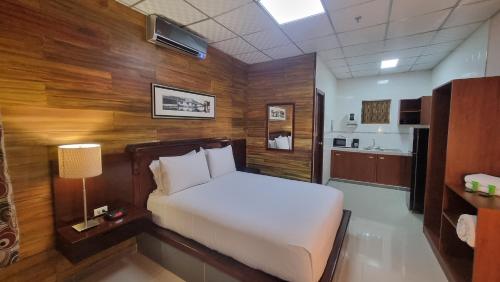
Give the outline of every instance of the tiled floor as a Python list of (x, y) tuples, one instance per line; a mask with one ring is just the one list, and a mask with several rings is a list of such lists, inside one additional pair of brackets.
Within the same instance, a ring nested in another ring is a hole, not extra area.
[[(409, 212), (405, 203), (405, 192), (361, 185), (331, 181), (329, 185), (344, 191), (345, 207), (353, 212), (350, 224), (349, 235), (345, 245), (346, 255), (339, 270), (337, 282), (422, 282), (434, 282), (447, 281), (422, 232), (422, 217)], [(91, 282), (106, 282), (151, 281), (177, 282), (182, 280), (147, 258), (138, 253), (117, 261), (109, 266), (94, 273), (82, 281)]]
[(142, 255), (137, 253), (131, 255), (116, 261), (106, 267), (99, 270), (84, 278), (81, 282), (182, 282), (182, 280), (156, 263)]
[(338, 282), (371, 282), (375, 281), (394, 282), (419, 282), (423, 281), (430, 282), (438, 282), (447, 280), (422, 232), (422, 216), (413, 214), (407, 210), (405, 199), (406, 192), (355, 184), (339, 182), (330, 182), (329, 185), (343, 191), (345, 199), (345, 208), (352, 211), (352, 217), (350, 222), (348, 239), (345, 246), (346, 254), (339, 270)]

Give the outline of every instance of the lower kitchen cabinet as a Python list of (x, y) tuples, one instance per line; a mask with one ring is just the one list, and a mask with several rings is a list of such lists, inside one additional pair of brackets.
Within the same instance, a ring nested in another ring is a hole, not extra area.
[(331, 165), (331, 177), (335, 178), (382, 184), (389, 185), (409, 187), (411, 180), (411, 157), (390, 155), (373, 154), (350, 152), (332, 150)]

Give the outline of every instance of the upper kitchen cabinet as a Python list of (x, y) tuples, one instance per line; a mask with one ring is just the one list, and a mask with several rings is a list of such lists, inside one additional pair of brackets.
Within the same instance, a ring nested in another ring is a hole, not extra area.
[(417, 99), (403, 99), (400, 101), (399, 122), (400, 125), (429, 125), (431, 115), (430, 111), (432, 102), (432, 96), (424, 96)]

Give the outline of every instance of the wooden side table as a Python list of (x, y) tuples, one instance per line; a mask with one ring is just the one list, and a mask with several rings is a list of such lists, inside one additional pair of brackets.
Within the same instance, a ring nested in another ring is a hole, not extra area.
[(106, 221), (102, 216), (96, 219), (101, 223), (98, 226), (82, 232), (75, 231), (71, 225), (61, 227), (56, 230), (56, 248), (69, 260), (73, 263), (76, 263), (99, 252), (148, 230), (151, 224), (151, 212), (144, 208), (140, 208), (129, 204), (124, 204), (119, 206), (126, 209), (127, 215), (115, 221)]

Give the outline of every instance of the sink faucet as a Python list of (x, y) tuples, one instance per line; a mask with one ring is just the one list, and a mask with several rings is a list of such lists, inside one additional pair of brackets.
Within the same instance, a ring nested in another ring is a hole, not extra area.
[(376, 145), (375, 138), (372, 138), (372, 146), (370, 147), (375, 148)]

